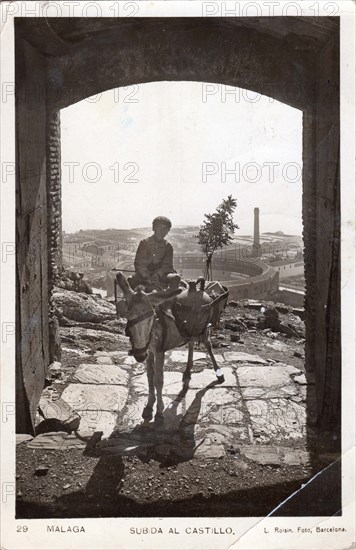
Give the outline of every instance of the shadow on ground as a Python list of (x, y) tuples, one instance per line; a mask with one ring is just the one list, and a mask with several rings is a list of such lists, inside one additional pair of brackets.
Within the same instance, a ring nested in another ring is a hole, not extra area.
[(164, 421), (161, 426), (152, 421), (146, 421), (136, 426), (130, 431), (115, 430), (107, 440), (98, 444), (92, 451), (86, 450), (87, 454), (94, 456), (112, 455), (129, 453), (136, 456), (143, 462), (156, 461), (162, 466), (176, 465), (182, 462), (186, 462), (192, 459), (195, 453), (203, 441), (195, 442), (195, 429), (201, 409), (202, 400), (207, 391), (217, 385), (218, 381), (213, 381), (201, 390), (197, 391), (191, 404), (184, 414), (178, 412), (179, 405), (185, 397), (189, 388), (189, 383), (183, 383), (181, 391), (163, 412)]
[[(108, 449), (110, 456), (101, 455), (89, 448), (84, 452), (92, 456), (99, 456), (99, 460), (85, 489), (61, 496), (49, 504), (39, 504), (22, 499), (17, 502), (16, 518), (57, 518), (125, 517), (259, 517), (268, 515), (281, 516), (331, 516), (340, 514), (341, 502), (341, 464), (338, 460), (323, 470), (310, 481), (310, 474), (306, 477), (300, 474), (290, 481), (232, 490), (212, 494), (202, 491), (185, 498), (166, 497), (162, 496), (154, 498), (141, 493), (139, 499), (122, 493), (126, 464), (119, 451), (116, 457), (112, 449)], [(193, 457), (197, 446), (194, 436), (194, 428), (200, 412), (202, 398), (208, 389), (218, 382), (213, 382), (197, 393), (185, 415), (177, 414), (179, 404), (185, 396), (189, 385), (183, 385), (182, 390), (166, 410), (164, 428), (158, 427), (152, 422), (137, 426), (131, 432), (121, 433), (114, 432), (111, 437), (113, 441), (136, 442), (138, 445), (133, 454), (146, 463), (153, 459), (158, 462), (163, 473), (169, 467), (190, 461)], [(180, 451), (172, 453), (172, 448)]]
[(243, 490), (232, 491), (221, 495), (204, 496), (199, 494), (181, 500), (162, 499), (147, 503), (139, 502), (118, 493), (117, 489), (120, 485), (124, 474), (124, 467), (121, 457), (109, 457), (100, 459), (85, 492), (79, 491), (62, 497), (52, 504), (42, 505), (24, 501), (18, 502), (16, 518), (51, 518), (126, 517), (260, 517), (270, 514), (276, 516), (331, 516), (340, 514), (340, 497), (338, 479), (340, 472), (340, 463), (334, 463), (316, 483), (309, 483), (307, 494), (301, 492), (278, 510), (272, 512), (278, 505), (299, 489), (306, 480), (298, 479), (289, 482)]

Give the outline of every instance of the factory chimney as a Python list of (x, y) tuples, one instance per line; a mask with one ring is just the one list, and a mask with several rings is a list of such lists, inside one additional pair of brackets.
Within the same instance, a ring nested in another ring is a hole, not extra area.
[(259, 208), (255, 207), (254, 210), (254, 233), (253, 252), (253, 256), (256, 257), (260, 257), (261, 255), (260, 237), (259, 222)]

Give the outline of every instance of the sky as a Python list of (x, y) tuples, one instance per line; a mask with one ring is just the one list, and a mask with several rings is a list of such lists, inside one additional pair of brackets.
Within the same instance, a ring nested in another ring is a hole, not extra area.
[(111, 90), (79, 102), (61, 111), (63, 210), (63, 228), (67, 233), (83, 229), (129, 228), (150, 226), (153, 218), (158, 215), (168, 216), (174, 225), (201, 225), (205, 213), (213, 212), (221, 201), (230, 194), (238, 200), (234, 218), (239, 227), (237, 234), (253, 234), (253, 208), (260, 207), (260, 232), (281, 230), (286, 233), (302, 235), (302, 112), (272, 99), (249, 91), (223, 85), (194, 82), (156, 82)]

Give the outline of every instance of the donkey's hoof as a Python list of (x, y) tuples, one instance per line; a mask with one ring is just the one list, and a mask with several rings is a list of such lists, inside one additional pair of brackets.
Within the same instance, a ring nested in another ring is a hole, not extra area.
[(219, 376), (217, 378), (217, 382), (220, 384), (224, 383), (225, 381), (224, 375)]
[(155, 418), (155, 425), (158, 426), (162, 426), (164, 423), (164, 417), (162, 413), (156, 413)]
[(153, 415), (152, 407), (146, 406), (145, 407), (143, 411), (142, 416), (142, 417), (144, 420), (148, 420), (148, 421), (152, 419)]

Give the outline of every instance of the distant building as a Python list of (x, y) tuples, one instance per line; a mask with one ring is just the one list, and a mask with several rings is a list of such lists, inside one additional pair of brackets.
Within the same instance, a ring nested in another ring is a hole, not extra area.
[(268, 261), (267, 263), (276, 269), (279, 273), (279, 279), (281, 280), (286, 279), (293, 276), (300, 275), (304, 274), (304, 261), (299, 261), (295, 262), (288, 260), (284, 260), (280, 260)]
[(90, 269), (92, 265), (92, 258), (89, 256), (81, 256), (77, 255), (69, 254), (63, 251), (62, 259), (64, 267), (69, 267), (69, 268), (77, 270), (77, 269), (86, 270)]

